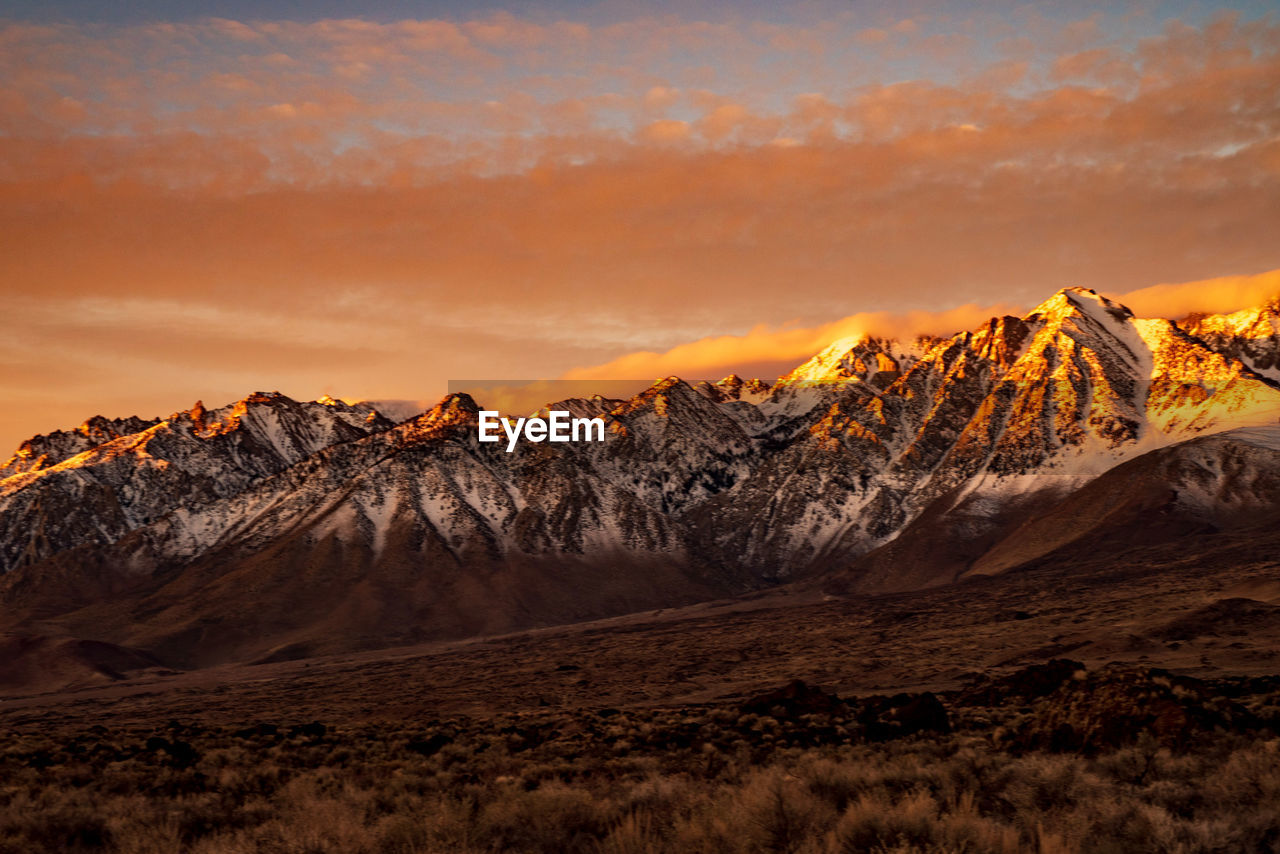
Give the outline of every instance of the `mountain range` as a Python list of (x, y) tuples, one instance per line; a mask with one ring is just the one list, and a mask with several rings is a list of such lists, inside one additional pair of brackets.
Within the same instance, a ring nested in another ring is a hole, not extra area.
[(1234, 314), (1146, 320), (1089, 289), (1062, 290), (1023, 317), (995, 317), (976, 330), (904, 341), (867, 336), (839, 340), (773, 383), (732, 377), (694, 384), (666, 377), (627, 401), (593, 396), (548, 405), (606, 419), (607, 439), (602, 443), (497, 445), (477, 442), (477, 402), (459, 393), (398, 424), (368, 405), (258, 393), (216, 410), (198, 404), (163, 420), (91, 418), (78, 428), (30, 438), (0, 469), (0, 629), (14, 650), (74, 650), (82, 678), (113, 678), (118, 667), (200, 667), (235, 661), (267, 661), (517, 630), (731, 596), (789, 583), (849, 596), (929, 588), (1053, 561), (1109, 558), (1196, 535), (1259, 536), (1280, 522), (1280, 299)]

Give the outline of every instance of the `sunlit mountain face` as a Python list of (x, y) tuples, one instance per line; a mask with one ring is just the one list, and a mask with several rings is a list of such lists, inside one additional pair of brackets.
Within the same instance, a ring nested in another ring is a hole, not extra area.
[[(176, 10), (144, 4), (109, 10), (74, 2), (10, 6), (0, 22), (0, 242), (7, 326), (0, 350), (0, 440), (18, 449), (0, 470), (0, 568), (8, 622), (53, 618), (75, 636), (89, 604), (115, 602), (103, 635), (199, 661), (239, 660), (283, 647), (342, 649), (567, 621), (823, 578), (855, 591), (912, 590), (1005, 571), (1092, 538), (1120, 543), (1140, 517), (1154, 539), (1265, 516), (1278, 358), (1275, 140), (1280, 129), (1280, 31), (1265, 7), (964, 4), (544, 4), (536, 7), (322, 3), (278, 7), (232, 0)], [(533, 379), (523, 391), (571, 383), (580, 393), (524, 400), (520, 412), (600, 420), (600, 442), (479, 442), (483, 411), (515, 412), (501, 377)], [(444, 393), (460, 377), (499, 377), (466, 393)]]
[(906, 341), (867, 336), (840, 339), (774, 382), (729, 376), (716, 383), (663, 379), (630, 399), (578, 398), (543, 407), (603, 419), (603, 442), (492, 444), (478, 440), (480, 402), (458, 393), (397, 424), (370, 406), (260, 392), (217, 410), (196, 406), (156, 421), (94, 417), (78, 428), (31, 438), (0, 470), (0, 593), (13, 626), (39, 613), (71, 629), (108, 602), (122, 620), (113, 639), (196, 665), (275, 654), (284, 646), (307, 654), (498, 631), (684, 603), (811, 579), (858, 591), (912, 590), (1008, 571), (1060, 553), (1172, 540), (1212, 527), (1228, 530), (1269, 523), (1280, 503), (1280, 384), (1265, 373), (1277, 355), (1273, 305), (1184, 321), (1136, 317), (1128, 308), (1089, 289), (1060, 291), (1025, 315), (992, 318), (973, 330)]

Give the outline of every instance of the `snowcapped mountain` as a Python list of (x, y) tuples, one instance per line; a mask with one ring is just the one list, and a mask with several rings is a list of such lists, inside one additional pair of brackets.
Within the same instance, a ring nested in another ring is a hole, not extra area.
[(158, 424), (158, 420), (147, 421), (136, 417), (121, 419), (108, 419), (101, 416), (95, 416), (73, 430), (61, 431), (34, 437), (22, 443), (17, 450), (0, 468), (0, 479), (49, 467), (103, 444), (119, 438), (141, 432)]
[[(1238, 426), (1274, 422), (1280, 412), (1280, 392), (1241, 364), (1212, 351), (1167, 320), (1136, 320), (1126, 309), (1088, 290), (1063, 290), (1023, 318), (996, 318), (977, 330), (935, 343), (880, 391), (856, 374), (824, 391), (823, 402), (795, 429), (788, 386), (779, 381), (775, 400), (759, 405), (785, 424), (790, 441), (732, 487), (713, 497), (699, 512), (709, 514), (700, 542), (717, 544), (707, 558), (738, 555), (759, 572), (785, 577), (859, 556), (893, 539), (927, 508), (963, 501), (987, 521), (1008, 513), (1008, 505), (1044, 500), (1046, 494), (1072, 489), (1128, 458), (1181, 440)], [(838, 353), (827, 353), (828, 364), (839, 364)]]
[[(152, 650), (185, 664), (298, 654), (512, 629), (682, 603), (832, 571), (854, 590), (909, 589), (1007, 569), (1089, 536), (1088, 524), (1063, 524), (1063, 509), (1098, 484), (1123, 484), (1126, 464), (1180, 494), (1177, 519), (1225, 518), (1237, 488), (1257, 491), (1264, 511), (1280, 496), (1271, 486), (1268, 443), (1280, 416), (1280, 385), (1271, 378), (1276, 306), (1188, 323), (1142, 318), (1092, 291), (1068, 288), (1023, 317), (996, 317), (976, 330), (904, 343), (868, 337), (838, 341), (772, 385), (733, 376), (695, 387), (669, 376), (627, 401), (585, 397), (548, 406), (606, 420), (606, 441), (573, 444), (479, 443), (477, 403), (455, 394), (396, 426), (368, 406), (258, 394), (216, 411), (201, 405), (158, 421), (93, 419), (78, 430), (30, 439), (0, 474), (0, 598), (10, 625), (39, 616), (73, 633)], [(1216, 486), (1191, 472), (1196, 465), (1220, 473), (1238, 472)]]
[(172, 511), (237, 496), (256, 481), (279, 472), (326, 447), (388, 429), (391, 423), (373, 411), (329, 399), (302, 404), (277, 393), (256, 393), (234, 404), (210, 411), (199, 402), (189, 411), (179, 412), (162, 421), (91, 419), (75, 431), (37, 437), (24, 443), (3, 469), (15, 473), (0, 481), (0, 568), (8, 570), (73, 547), (108, 544)]
[(1192, 315), (1180, 324), (1191, 334), (1197, 336), (1215, 351), (1239, 360), (1255, 372), (1280, 383), (1280, 296), (1260, 306), (1224, 315)]
[(835, 400), (846, 397), (851, 389), (858, 389), (868, 398), (873, 397), (918, 362), (936, 339), (922, 338), (905, 347), (894, 340), (865, 336), (838, 340), (778, 380), (767, 397), (759, 401), (759, 407), (770, 423), (774, 436), (791, 436), (807, 427), (811, 416), (820, 410), (828, 409)]

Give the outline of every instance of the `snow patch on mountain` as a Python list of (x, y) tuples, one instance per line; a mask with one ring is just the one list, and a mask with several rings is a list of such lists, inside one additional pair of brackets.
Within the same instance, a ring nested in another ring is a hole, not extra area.
[[(781, 578), (837, 563), (891, 541), (937, 502), (964, 502), (965, 512), (993, 515), (1045, 491), (1070, 491), (1144, 451), (1243, 426), (1275, 423), (1280, 412), (1280, 389), (1170, 321), (1135, 319), (1126, 308), (1084, 288), (1058, 292), (1024, 317), (995, 318), (975, 331), (905, 343), (862, 336), (835, 342), (772, 385), (735, 376), (693, 387), (673, 376), (628, 399), (576, 398), (548, 406), (607, 421), (606, 442), (522, 445), (511, 455), (476, 441), (477, 402), (457, 394), (395, 426), (373, 407), (325, 398), (308, 403), (265, 392), (208, 412), (201, 403), (162, 422), (107, 422), (32, 443), (0, 484), (0, 570), (23, 566), (76, 546), (108, 546), (137, 531), (155, 567), (179, 564), (215, 554), (228, 562), (288, 540), (319, 544), (332, 534), (373, 563), (401, 548), (410, 567), (444, 559), (466, 565), (526, 556), (662, 556), (744, 579)], [(1242, 319), (1231, 330), (1263, 328)]]
[(1280, 383), (1280, 294), (1261, 305), (1227, 314), (1194, 315), (1179, 322), (1180, 327), (1205, 342), (1211, 349), (1231, 359), (1237, 359), (1258, 374), (1274, 382)]

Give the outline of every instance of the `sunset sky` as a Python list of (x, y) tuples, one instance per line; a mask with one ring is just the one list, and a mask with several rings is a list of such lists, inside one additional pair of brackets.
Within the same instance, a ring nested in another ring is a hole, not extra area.
[(0, 344), (0, 457), (24, 438), (101, 415), (166, 415), (199, 399), (214, 407), (261, 389), (312, 397), (437, 399), (451, 379), (711, 375), (789, 365), (848, 328), (955, 330), (998, 310), (1025, 310), (1068, 284), (1133, 298), (1140, 314), (1232, 309), (1279, 287), (1280, 206), (1280, 19), (1271, 3), (951, 3), (323, 2), (9, 2), (0, 7), (0, 279), (6, 321)]

